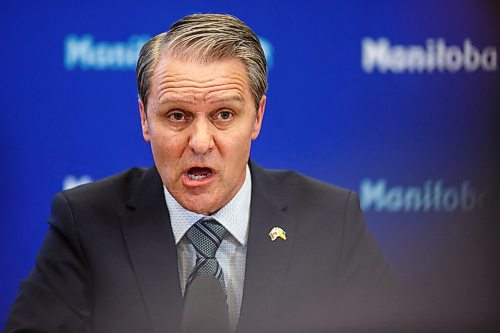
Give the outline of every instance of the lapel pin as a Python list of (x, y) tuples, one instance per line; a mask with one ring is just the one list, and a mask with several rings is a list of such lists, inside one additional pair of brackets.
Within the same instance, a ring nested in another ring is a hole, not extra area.
[(278, 237), (284, 240), (286, 240), (286, 232), (282, 229), (279, 227), (273, 227), (271, 231), (270, 230), (269, 235), (272, 241), (275, 241)]

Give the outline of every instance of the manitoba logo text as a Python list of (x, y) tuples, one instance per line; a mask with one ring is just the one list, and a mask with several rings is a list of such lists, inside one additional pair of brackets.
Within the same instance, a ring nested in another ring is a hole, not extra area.
[[(137, 59), (142, 46), (149, 40), (150, 36), (146, 35), (131, 35), (126, 41), (96, 41), (95, 37), (91, 34), (77, 35), (72, 34), (67, 36), (64, 41), (64, 65), (67, 70), (73, 70), (77, 69), (84, 70), (95, 70), (99, 71), (108, 70), (114, 71), (129, 70), (135, 70)], [(264, 38), (259, 37), (269, 68), (273, 66), (274, 58), (273, 54), (274, 48), (270, 41)]]
[(67, 175), (63, 180), (63, 190), (65, 190), (73, 188), (78, 186), (81, 185), (89, 183), (93, 181), (92, 177), (88, 175), (83, 175), (79, 177), (72, 175)]
[(385, 179), (372, 180), (367, 178), (361, 181), (360, 190), (360, 198), (362, 209), (366, 211), (407, 212), (443, 212), (470, 211), (481, 206), (485, 194), (472, 187), (469, 181), (463, 181), (461, 184), (453, 186), (445, 186), (442, 180), (435, 181), (431, 180), (425, 181), (421, 186), (397, 186), (389, 187)]
[(93, 35), (81, 35), (83, 36), (72, 35), (68, 35), (65, 39), (64, 47), (65, 51), (64, 58), (64, 64), (66, 69), (71, 70), (78, 68), (84, 70), (134, 70), (140, 49), (148, 41), (149, 37), (134, 35), (130, 36), (127, 41), (103, 41), (95, 42)]
[(377, 71), (384, 73), (388, 72), (397, 73), (448, 72), (456, 72), (462, 70), (468, 72), (472, 72), (480, 70), (485, 71), (496, 71), (498, 68), (497, 49), (492, 46), (487, 46), (483, 48), (474, 45), (470, 39), (465, 39), (461, 45), (455, 45), (447, 44), (444, 38), (432, 39), (427, 39), (425, 45), (393, 45), (389, 39), (385, 38), (374, 39), (367, 37), (362, 40), (361, 46), (362, 50), (362, 68), (365, 72), (370, 73)]

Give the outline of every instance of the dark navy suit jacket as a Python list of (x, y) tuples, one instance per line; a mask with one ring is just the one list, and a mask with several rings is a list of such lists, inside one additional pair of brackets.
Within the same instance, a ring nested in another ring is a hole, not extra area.
[[(135, 168), (106, 179), (60, 193), (54, 198), (48, 232), (36, 260), (36, 265), (27, 279), (23, 281), (9, 316), (5, 332), (35, 331), (40, 332), (180, 332), (183, 303), (174, 241), (160, 177), (155, 167), (146, 170)], [(250, 161), (253, 185), (244, 290), (238, 332), (295, 331), (299, 332), (330, 331), (336, 329), (367, 330), (384, 324), (384, 319), (373, 309), (380, 309), (379, 300), (394, 292), (394, 277), (389, 265), (367, 231), (356, 194), (293, 172), (264, 170)], [(287, 231), (287, 239), (271, 242), (268, 232), (276, 225)]]

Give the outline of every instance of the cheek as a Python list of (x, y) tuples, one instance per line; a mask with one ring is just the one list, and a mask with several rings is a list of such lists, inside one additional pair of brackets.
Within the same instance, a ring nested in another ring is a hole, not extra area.
[(248, 157), (251, 141), (250, 137), (250, 133), (248, 132), (241, 132), (235, 133), (228, 135), (225, 139), (225, 144), (221, 147), (219, 149), (222, 155), (226, 155), (226, 157), (230, 159), (235, 161), (246, 160)]
[(171, 135), (167, 134), (159, 135), (156, 132), (154, 136), (153, 134), (151, 143), (154, 156), (156, 162), (165, 165), (176, 165), (178, 160), (181, 157), (186, 145), (185, 142), (186, 141), (182, 136), (176, 135)]

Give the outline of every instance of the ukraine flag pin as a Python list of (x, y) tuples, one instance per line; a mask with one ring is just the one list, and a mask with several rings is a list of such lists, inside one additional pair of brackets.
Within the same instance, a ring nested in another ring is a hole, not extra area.
[(278, 237), (284, 240), (286, 240), (286, 232), (282, 229), (279, 227), (273, 227), (271, 231), (270, 230), (269, 235), (272, 241), (275, 241)]

